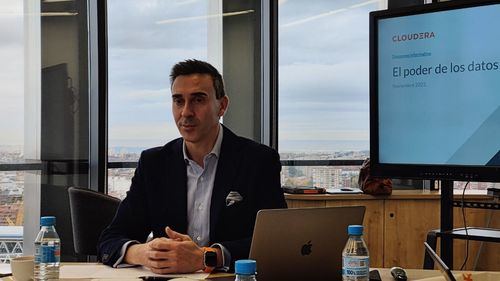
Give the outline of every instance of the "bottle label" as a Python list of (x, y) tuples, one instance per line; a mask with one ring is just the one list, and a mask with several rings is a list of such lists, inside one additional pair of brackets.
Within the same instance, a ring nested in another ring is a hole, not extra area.
[(45, 263), (59, 263), (60, 261), (60, 247), (58, 244), (48, 245), (43, 245), (37, 244), (39, 245), (35, 245), (35, 262), (36, 264)]
[(369, 258), (367, 257), (361, 257), (363, 258), (358, 257), (346, 256), (348, 257), (343, 257), (343, 276), (347, 277), (354, 280), (361, 277), (368, 277), (369, 275)]

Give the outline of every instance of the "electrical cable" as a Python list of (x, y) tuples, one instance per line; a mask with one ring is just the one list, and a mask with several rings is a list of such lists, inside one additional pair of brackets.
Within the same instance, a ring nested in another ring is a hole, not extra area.
[[(476, 255), (472, 270), (475, 271), (476, 271), (478, 263), (479, 263), (480, 256), (482, 252), (484, 244), (484, 241), (481, 241), (480, 244), (479, 248)], [(494, 210), (489, 210), (489, 214), (487, 218), (486, 224), (486, 228), (490, 228), (491, 224), (491, 222)], [(499, 198), (497, 197), (495, 197), (493, 201), (494, 203), (498, 203), (499, 202)]]
[(461, 208), (463, 220), (464, 229), (465, 229), (466, 248), (466, 252), (465, 257), (463, 263), (460, 268), (460, 270), (463, 270), (465, 266), (468, 259), (469, 253), (469, 236), (466, 222), (465, 209), (465, 191), (470, 182), (471, 181), (467, 182), (463, 189), (463, 191), (461, 201)]

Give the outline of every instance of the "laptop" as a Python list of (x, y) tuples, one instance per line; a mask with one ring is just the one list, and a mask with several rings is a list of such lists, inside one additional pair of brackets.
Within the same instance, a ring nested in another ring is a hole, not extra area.
[(456, 279), (449, 268), (430, 246), (427, 242), (423, 242), (427, 252), (431, 257), (437, 265), (437, 266), (440, 270), (447, 281), (456, 281)]
[(342, 280), (342, 252), (348, 238), (347, 227), (351, 224), (362, 225), (365, 210), (365, 206), (354, 206), (350, 207), (309, 208), (297, 209), (283, 209), (261, 210), (257, 214), (250, 252), (250, 258), (257, 261), (257, 280), (262, 281), (267, 281), (288, 280), (286, 281)]

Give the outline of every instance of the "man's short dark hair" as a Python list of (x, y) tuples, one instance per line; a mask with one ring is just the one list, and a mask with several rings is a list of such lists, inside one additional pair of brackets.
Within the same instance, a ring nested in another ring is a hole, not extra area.
[(213, 81), (213, 85), (216, 94), (216, 98), (219, 99), (225, 96), (224, 84), (223, 81), (222, 76), (216, 68), (210, 64), (204, 61), (193, 59), (189, 59), (184, 61), (179, 62), (173, 66), (170, 75), (171, 86), (177, 77), (181, 75), (202, 74), (207, 74), (211, 76)]

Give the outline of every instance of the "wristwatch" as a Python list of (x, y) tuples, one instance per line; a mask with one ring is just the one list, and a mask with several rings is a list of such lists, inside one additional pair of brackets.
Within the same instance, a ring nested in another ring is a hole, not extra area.
[(204, 263), (205, 269), (204, 267), (204, 272), (208, 273), (212, 272), (217, 265), (217, 253), (215, 249), (213, 248), (207, 247), (203, 247), (204, 255)]

